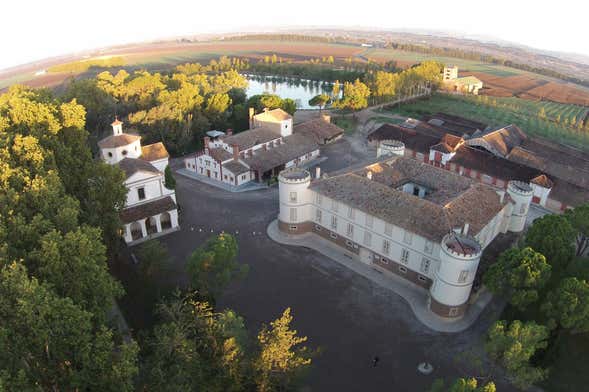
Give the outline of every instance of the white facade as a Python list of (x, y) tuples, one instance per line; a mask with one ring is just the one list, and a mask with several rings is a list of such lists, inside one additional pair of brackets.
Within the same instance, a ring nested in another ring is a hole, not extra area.
[[(397, 225), (393, 222), (389, 222), (309, 189), (313, 180), (308, 172), (297, 169), (283, 171), (279, 177), (279, 227), (294, 234), (299, 234), (306, 223), (307, 230), (331, 239), (347, 250), (357, 254), (359, 261), (381, 268), (385, 263), (389, 270), (410, 280), (424, 287), (431, 282), (429, 288), (432, 301), (438, 303), (431, 309), (438, 314), (434, 308), (442, 306), (447, 313), (444, 317), (460, 317), (467, 305), (480, 258), (483, 250), (497, 235), (509, 231), (518, 232), (524, 229), (519, 223), (524, 220), (531, 201), (531, 196), (521, 196), (508, 190), (510, 201), (477, 233), (470, 232), (468, 223), (463, 227), (455, 229), (456, 233), (451, 234), (471, 244), (472, 252), (462, 252), (450, 249), (448, 235), (440, 241), (434, 241)], [(499, 190), (499, 196), (502, 201), (505, 195)]]
[[(112, 125), (114, 134), (99, 142), (100, 155), (103, 160), (111, 165), (118, 164), (126, 174), (126, 179), (124, 183), (128, 191), (125, 206), (121, 214), (123, 225), (122, 235), (127, 243), (135, 243), (175, 230), (179, 228), (175, 191), (165, 187), (165, 180), (164, 171), (168, 164), (168, 155), (163, 145), (148, 157), (143, 157), (140, 137), (133, 135), (125, 134), (122, 130), (122, 122), (116, 120)], [(158, 147), (158, 143), (146, 147)]]

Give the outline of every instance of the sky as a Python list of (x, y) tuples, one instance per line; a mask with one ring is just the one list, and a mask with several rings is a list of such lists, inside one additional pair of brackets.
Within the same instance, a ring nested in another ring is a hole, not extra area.
[(231, 32), (279, 27), (323, 26), (360, 27), (395, 29), (421, 29), (449, 31), (470, 36), (487, 36), (544, 49), (579, 53), (589, 56), (589, 31), (587, 19), (589, 4), (586, 0), (533, 1), (523, 0), (470, 1), (466, 0), (418, 0), (406, 1), (384, 0), (340, 1), (320, 0), (269, 1), (265, 0), (223, 0), (219, 1), (185, 0), (102, 0), (98, 1), (32, 0), (4, 0), (1, 8), (3, 16), (0, 26), (0, 69), (59, 55), (107, 46), (209, 32)]

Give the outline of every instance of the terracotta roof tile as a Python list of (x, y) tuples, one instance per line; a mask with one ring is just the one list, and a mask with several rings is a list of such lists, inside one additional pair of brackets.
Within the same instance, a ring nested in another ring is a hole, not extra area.
[(150, 162), (170, 157), (163, 143), (158, 141), (158, 143), (154, 143), (146, 146), (142, 146), (142, 152), (141, 159), (145, 160)]
[(302, 134), (314, 138), (316, 142), (322, 144), (329, 140), (344, 134), (344, 130), (336, 125), (319, 118), (294, 125), (293, 133), (298, 134)]
[(122, 134), (109, 136), (103, 139), (98, 142), (98, 146), (101, 148), (114, 148), (123, 146), (128, 145), (142, 138), (140, 136), (131, 134), (124, 133)]
[(165, 212), (171, 211), (177, 208), (176, 204), (170, 196), (167, 197), (123, 209), (120, 214), (121, 221), (124, 223), (130, 223), (156, 215)]
[(281, 138), (280, 134), (276, 131), (263, 127), (248, 130), (229, 136), (223, 137), (222, 140), (229, 145), (238, 144), (240, 151), (248, 149), (256, 145), (269, 142), (276, 139)]
[(134, 174), (140, 171), (155, 174), (161, 174), (161, 172), (150, 163), (146, 161), (141, 159), (129, 158), (125, 158), (119, 162), (118, 165), (125, 173), (127, 178), (131, 177)]

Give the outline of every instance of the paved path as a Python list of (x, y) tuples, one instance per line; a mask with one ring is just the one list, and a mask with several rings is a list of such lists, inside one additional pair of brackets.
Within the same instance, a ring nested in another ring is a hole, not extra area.
[(469, 307), (464, 317), (459, 320), (449, 320), (437, 316), (428, 310), (427, 300), (429, 295), (426, 290), (411, 283), (404, 279), (375, 266), (370, 266), (360, 261), (355, 254), (346, 251), (326, 240), (311, 233), (299, 235), (289, 235), (278, 230), (277, 220), (273, 220), (267, 228), (267, 234), (273, 240), (281, 244), (299, 246), (310, 248), (339, 263), (370, 280), (382, 287), (392, 291), (403, 298), (409, 305), (418, 320), (433, 331), (452, 333), (464, 331), (474, 323), (485, 307), (492, 300), (492, 296), (488, 291), (481, 294), (476, 302)]

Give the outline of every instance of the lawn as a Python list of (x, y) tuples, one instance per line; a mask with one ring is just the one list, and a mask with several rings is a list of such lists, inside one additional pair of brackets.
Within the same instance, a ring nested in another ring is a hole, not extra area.
[(350, 135), (354, 133), (356, 131), (357, 127), (357, 120), (351, 117), (345, 117), (341, 116), (343, 117), (334, 117), (332, 118), (332, 122), (338, 126), (343, 129), (346, 135)]
[[(437, 94), (427, 100), (422, 100), (390, 109), (389, 112), (396, 113), (420, 119), (423, 115), (439, 112), (444, 112), (484, 122), (493, 127), (504, 126), (510, 124), (515, 124), (531, 135), (541, 136), (554, 141), (569, 144), (589, 151), (589, 134), (563, 125), (565, 118), (569, 121), (575, 117), (578, 121), (585, 113), (587, 109), (580, 106), (541, 101), (531, 101), (513, 97), (507, 98), (498, 98), (483, 96), (476, 97), (468, 96), (458, 96), (443, 94)], [(542, 107), (546, 113), (546, 119), (540, 119), (538, 114)], [(559, 113), (561, 117), (560, 123), (555, 122)]]

